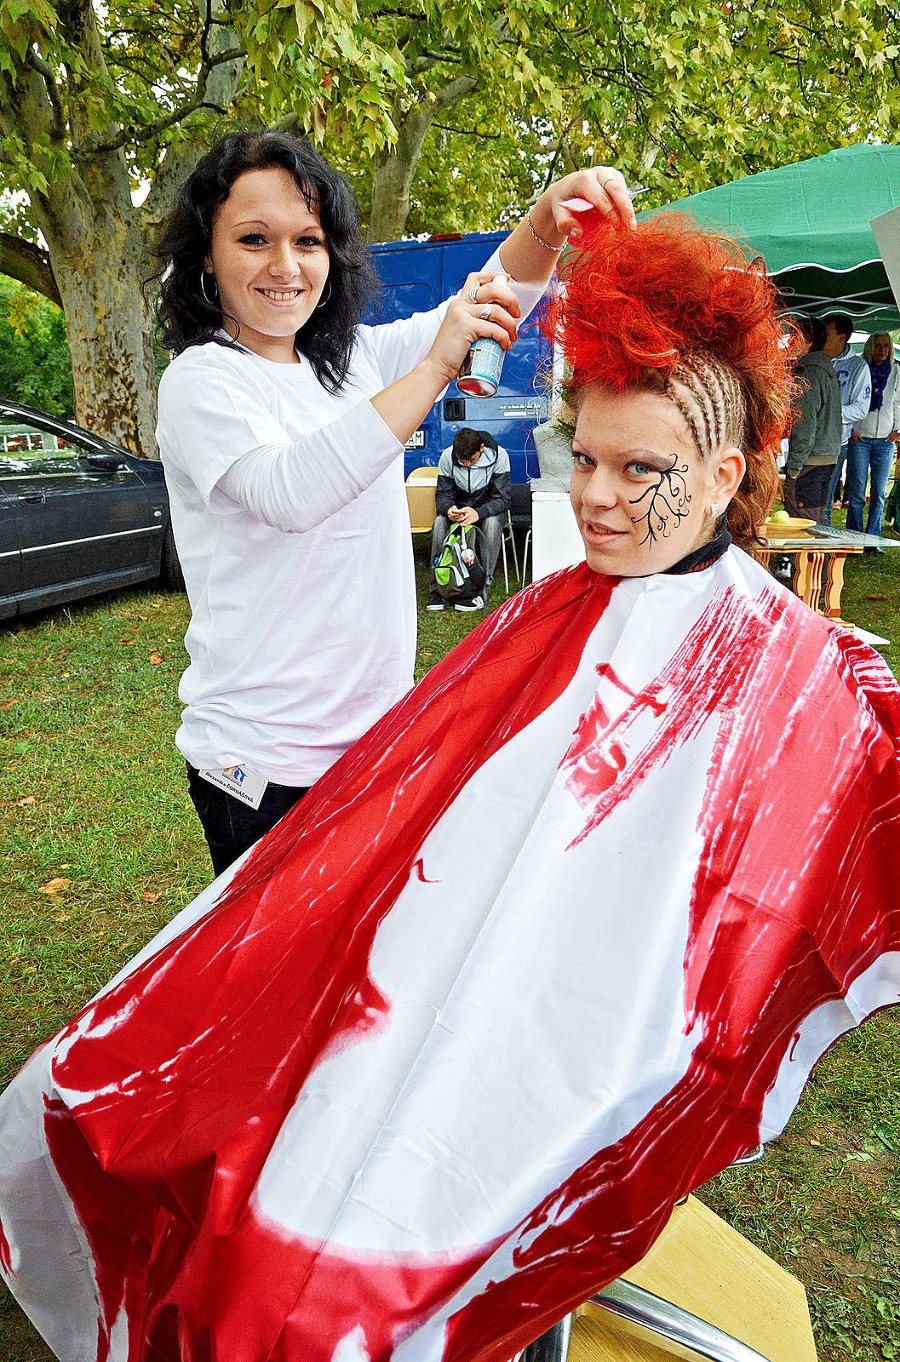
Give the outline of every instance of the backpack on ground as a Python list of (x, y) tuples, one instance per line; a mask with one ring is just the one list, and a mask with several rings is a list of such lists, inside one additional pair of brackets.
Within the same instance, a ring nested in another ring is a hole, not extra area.
[(445, 601), (470, 600), (482, 592), (487, 577), (483, 563), (483, 536), (475, 525), (456, 524), (451, 528), (444, 541), (441, 551), (435, 559), (433, 564), (438, 593)]

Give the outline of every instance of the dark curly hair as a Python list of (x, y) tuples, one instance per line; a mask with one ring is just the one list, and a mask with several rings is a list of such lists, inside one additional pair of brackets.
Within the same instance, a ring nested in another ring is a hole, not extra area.
[(163, 347), (177, 354), (194, 345), (218, 338), (225, 318), (217, 299), (211, 303), (200, 290), (205, 262), (210, 248), (215, 210), (226, 200), (236, 179), (245, 171), (281, 167), (290, 173), (309, 207), (317, 210), (328, 243), (330, 292), (326, 303), (315, 310), (296, 336), (296, 347), (309, 361), (318, 380), (330, 393), (339, 391), (347, 377), (355, 333), (365, 306), (377, 291), (378, 281), (360, 231), (356, 199), (350, 186), (309, 143), (284, 132), (243, 130), (226, 135), (205, 155), (181, 187), (176, 204), (160, 234), (154, 253), (160, 264), (157, 316), (158, 334)]
[(775, 455), (792, 416), (795, 325), (779, 316), (777, 298), (761, 264), (747, 260), (732, 240), (702, 228), (682, 214), (663, 214), (632, 229), (611, 218), (594, 222), (559, 273), (564, 285), (542, 321), (544, 332), (561, 346), (570, 374), (564, 389), (570, 408), (577, 409), (579, 395), (595, 383), (622, 392), (631, 389), (656, 392), (669, 396), (685, 417), (702, 460), (727, 439), (742, 448), (747, 468), (728, 512), (728, 526), (737, 544), (752, 549), (779, 487)]

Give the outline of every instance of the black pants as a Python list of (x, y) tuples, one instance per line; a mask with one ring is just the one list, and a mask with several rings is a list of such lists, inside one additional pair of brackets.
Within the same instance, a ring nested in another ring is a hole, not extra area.
[(784, 499), (785, 507), (789, 514), (796, 517), (806, 516), (821, 523), (825, 523), (824, 510), (828, 501), (828, 495), (831, 478), (834, 471), (834, 465), (815, 466), (803, 469), (796, 479), (786, 478), (784, 486)]
[(275, 825), (307, 792), (310, 787), (290, 787), (269, 782), (258, 809), (254, 809), (203, 779), (195, 768), (186, 762), (190, 796), (202, 825), (216, 876), (222, 873), (239, 856)]

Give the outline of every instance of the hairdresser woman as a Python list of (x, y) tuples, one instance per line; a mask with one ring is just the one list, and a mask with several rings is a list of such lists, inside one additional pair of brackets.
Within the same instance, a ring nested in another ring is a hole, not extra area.
[(319, 776), (411, 686), (415, 643), (414, 577), (402, 468), (403, 446), (457, 373), (473, 340), (488, 335), (509, 348), (521, 320), (538, 300), (576, 218), (561, 203), (573, 194), (633, 221), (625, 180), (612, 169), (595, 169), (568, 176), (541, 195), (525, 220), (451, 301), (410, 319), (372, 328), (359, 322), (376, 280), (361, 237), (352, 191), (312, 147), (280, 132), (241, 132), (222, 139), (188, 178), (161, 241), (160, 336), (175, 356), (160, 385), (158, 439), (170, 493), (172, 522), (193, 613), (185, 643), (191, 659), (179, 691), (185, 707), (176, 741), (187, 762), (190, 789), (218, 874), (280, 818)]

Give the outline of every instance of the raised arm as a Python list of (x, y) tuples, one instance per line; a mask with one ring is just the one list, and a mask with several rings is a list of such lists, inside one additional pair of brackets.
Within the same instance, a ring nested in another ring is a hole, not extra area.
[[(495, 338), (507, 350), (516, 338), (516, 323), (522, 313), (517, 297), (501, 276), (482, 271), (469, 275), (458, 298), (452, 300), (431, 350), (411, 371), (371, 399), (374, 408), (403, 444), (417, 429), (444, 388), (454, 380), (472, 343), (482, 336)], [(594, 205), (601, 214), (619, 213), (625, 221), (633, 225), (635, 216), (623, 175), (610, 167), (600, 167), (572, 173), (549, 187), (499, 249), (500, 261), (506, 273), (523, 285), (543, 285), (550, 280), (559, 252), (567, 239), (582, 233), (576, 214), (562, 205), (568, 200), (579, 197)]]

